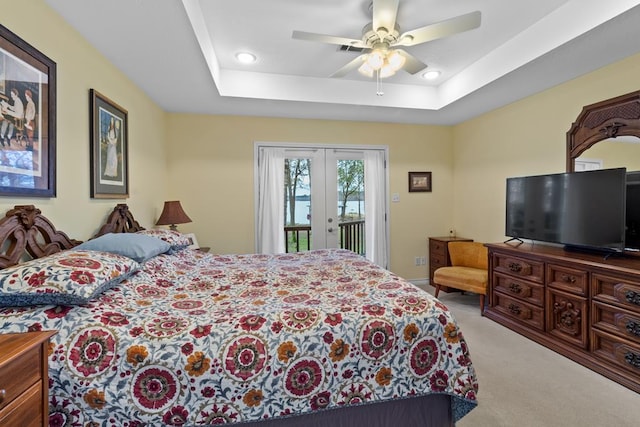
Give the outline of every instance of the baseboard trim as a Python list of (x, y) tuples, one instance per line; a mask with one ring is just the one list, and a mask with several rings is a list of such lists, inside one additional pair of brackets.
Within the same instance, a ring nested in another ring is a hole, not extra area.
[(424, 278), (420, 279), (408, 279), (409, 282), (417, 286), (424, 286), (429, 284), (429, 279), (427, 278)]

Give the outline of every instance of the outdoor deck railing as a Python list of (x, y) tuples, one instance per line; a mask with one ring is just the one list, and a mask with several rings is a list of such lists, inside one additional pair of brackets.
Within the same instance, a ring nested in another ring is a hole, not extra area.
[(301, 248), (304, 252), (310, 250), (311, 240), (311, 225), (303, 225), (301, 226), (284, 226), (285, 238), (285, 248), (287, 253), (291, 252), (290, 251), (290, 242), (293, 242), (295, 246), (295, 252), (300, 252), (301, 234), (305, 237), (304, 241), (306, 242), (305, 247)]
[(343, 249), (347, 249), (362, 255), (365, 254), (365, 220), (356, 220), (354, 221), (348, 221), (339, 223), (340, 235), (340, 247)]
[[(347, 249), (362, 255), (365, 254), (365, 220), (356, 220), (339, 223), (339, 238), (340, 248)], [(295, 250), (295, 252), (311, 250), (311, 225), (302, 225), (300, 226), (284, 226), (286, 252)]]

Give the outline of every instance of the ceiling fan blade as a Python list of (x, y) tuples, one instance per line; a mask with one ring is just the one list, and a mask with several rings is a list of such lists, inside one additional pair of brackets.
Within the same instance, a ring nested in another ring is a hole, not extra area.
[(367, 47), (362, 40), (346, 38), (342, 37), (313, 33), (301, 31), (293, 31), (292, 36), (293, 39), (312, 41), (324, 43), (340, 45), (344, 45), (352, 47), (365, 48)]
[(372, 22), (373, 30), (377, 32), (379, 28), (383, 27), (389, 32), (393, 31), (395, 27), (399, 0), (373, 0)]
[(405, 58), (405, 62), (402, 68), (409, 73), (413, 75), (417, 73), (427, 67), (423, 62), (407, 52), (401, 49), (394, 49)]
[(337, 78), (342, 77), (357, 68), (363, 63), (367, 56), (367, 54), (362, 54), (357, 57), (335, 72), (328, 77), (333, 78)]
[(463, 15), (403, 33), (399, 38), (399, 41), (393, 45), (400, 46), (412, 46), (452, 35), (479, 27), (481, 22), (481, 11), (477, 11)]

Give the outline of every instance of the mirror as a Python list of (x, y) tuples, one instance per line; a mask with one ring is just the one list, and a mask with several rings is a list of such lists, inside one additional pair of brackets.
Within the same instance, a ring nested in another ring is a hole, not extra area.
[(607, 168), (616, 167), (625, 167), (630, 171), (640, 170), (640, 151), (640, 91), (634, 92), (589, 105), (585, 106), (567, 133), (566, 164), (568, 173), (576, 170), (576, 159), (580, 157), (584, 160), (603, 160), (603, 167)]
[(640, 137), (632, 136), (622, 136), (614, 138), (608, 138), (596, 143), (581, 153), (579, 157), (573, 159), (574, 169), (576, 171), (610, 168), (626, 167), (628, 171), (640, 171)]

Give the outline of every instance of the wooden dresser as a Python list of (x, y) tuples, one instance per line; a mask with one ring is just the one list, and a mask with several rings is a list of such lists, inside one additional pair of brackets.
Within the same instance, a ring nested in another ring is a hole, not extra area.
[[(429, 247), (429, 283), (431, 286), (435, 286), (433, 282), (433, 276), (436, 269), (446, 266), (450, 266), (451, 262), (448, 250), (448, 243), (455, 241), (472, 241), (474, 240), (461, 237), (428, 237)], [(443, 286), (440, 291), (449, 292), (449, 288)]]
[(635, 391), (640, 393), (640, 259), (613, 255), (605, 259), (605, 255), (566, 251), (562, 248), (543, 244), (524, 243), (519, 245), (505, 244), (487, 244), (489, 252), (489, 302), (485, 316)]
[(0, 426), (19, 426), (23, 427), (48, 426), (48, 346), (49, 338), (57, 332), (54, 331), (43, 331), (18, 334), (0, 334)]

